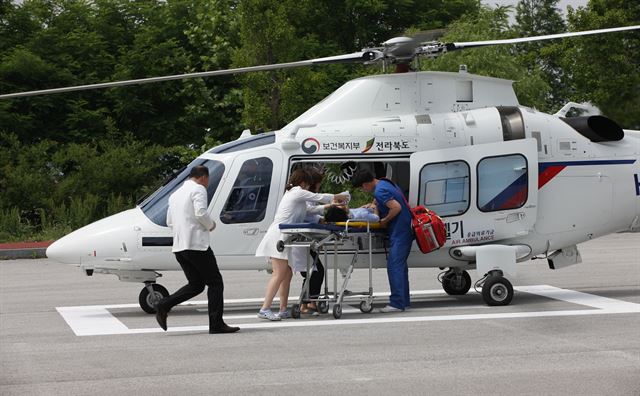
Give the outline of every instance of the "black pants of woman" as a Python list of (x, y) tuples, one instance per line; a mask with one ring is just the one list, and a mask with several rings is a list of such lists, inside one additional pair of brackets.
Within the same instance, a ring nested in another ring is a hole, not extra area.
[[(310, 298), (317, 298), (320, 294), (322, 285), (324, 280), (325, 270), (320, 259), (318, 255), (314, 250), (309, 253), (314, 260), (316, 267), (317, 271), (312, 271), (310, 280), (309, 289), (309, 294)], [(300, 273), (306, 281), (307, 275), (307, 271)], [(304, 286), (304, 280), (303, 283)]]

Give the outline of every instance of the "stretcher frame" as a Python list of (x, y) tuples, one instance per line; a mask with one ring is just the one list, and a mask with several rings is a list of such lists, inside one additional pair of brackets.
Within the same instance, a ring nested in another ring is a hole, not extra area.
[[(368, 240), (368, 290), (360, 292), (349, 292), (349, 297), (360, 297), (360, 312), (369, 313), (373, 311), (373, 281), (372, 277), (373, 263), (373, 235), (378, 228), (372, 228), (372, 223), (349, 219), (345, 222), (330, 224), (303, 223), (299, 224), (280, 224), (280, 231), (288, 237), (279, 247), (303, 247), (307, 248), (306, 261), (307, 274), (297, 304), (292, 305), (291, 314), (293, 318), (300, 318), (302, 303), (316, 302), (319, 313), (327, 313), (329, 309), (329, 304), (333, 304), (332, 312), (335, 319), (339, 319), (342, 315), (342, 306), (350, 279), (358, 259), (360, 248), (359, 238), (365, 236)], [(329, 291), (328, 271), (325, 270), (324, 293), (315, 298), (311, 298), (309, 290), (312, 271), (316, 260), (321, 250), (328, 270), (328, 249), (333, 246), (333, 291)], [(338, 246), (343, 244), (346, 239), (350, 239), (354, 246), (351, 260), (347, 268), (341, 285), (338, 290)], [(315, 250), (316, 258), (312, 263), (311, 259), (310, 250)]]

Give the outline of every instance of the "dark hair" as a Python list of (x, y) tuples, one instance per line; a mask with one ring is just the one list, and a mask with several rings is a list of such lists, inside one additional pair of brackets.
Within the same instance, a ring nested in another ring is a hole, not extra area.
[(190, 178), (199, 178), (205, 176), (209, 177), (209, 169), (205, 166), (200, 165), (192, 168), (189, 175)]
[(365, 183), (370, 182), (374, 180), (374, 176), (372, 172), (370, 170), (366, 169), (359, 169), (353, 176), (351, 179), (351, 183), (354, 188), (359, 188)]
[(320, 191), (316, 191), (316, 186), (317, 184), (322, 182), (324, 177), (324, 174), (320, 171), (319, 170), (314, 168), (309, 168), (309, 172), (311, 176), (312, 182), (309, 189), (312, 192), (317, 193)]
[(330, 206), (327, 210), (324, 216), (325, 221), (330, 222), (343, 222), (349, 219), (347, 211), (341, 207), (335, 206)]
[(308, 184), (310, 187), (313, 183), (313, 179), (310, 172), (304, 169), (297, 169), (290, 175), (288, 186), (287, 184), (286, 190), (289, 190), (295, 186), (299, 186), (304, 183)]

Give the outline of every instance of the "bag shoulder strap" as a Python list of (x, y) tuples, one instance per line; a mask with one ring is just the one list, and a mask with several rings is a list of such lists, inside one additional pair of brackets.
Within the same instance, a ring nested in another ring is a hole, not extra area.
[(398, 185), (389, 179), (385, 178), (380, 178), (379, 180), (385, 181), (389, 183), (394, 186), (399, 193), (402, 197), (410, 213), (412, 218), (414, 218), (414, 215), (411, 209), (411, 207), (406, 198), (401, 190)]

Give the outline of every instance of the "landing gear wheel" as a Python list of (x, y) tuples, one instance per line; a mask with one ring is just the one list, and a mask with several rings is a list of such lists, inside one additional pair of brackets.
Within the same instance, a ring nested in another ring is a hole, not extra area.
[(333, 315), (335, 319), (340, 319), (342, 315), (342, 309), (340, 304), (335, 304), (333, 307)]
[(514, 295), (513, 286), (507, 279), (501, 276), (489, 276), (482, 286), (482, 295), (486, 304), (490, 306), (506, 306), (511, 302)]
[(364, 300), (360, 302), (360, 306), (359, 307), (362, 313), (370, 313), (373, 311), (373, 307), (372, 303), (367, 300)]
[(139, 295), (139, 304), (143, 311), (150, 314), (156, 314), (155, 304), (161, 299), (170, 295), (166, 288), (159, 284), (155, 283), (152, 284), (153, 292), (151, 294), (146, 286), (142, 289)]
[(469, 290), (471, 286), (471, 279), (469, 274), (467, 271), (463, 271), (459, 274), (452, 270), (448, 270), (442, 278), (442, 286), (445, 292), (450, 295), (465, 295)]
[(301, 314), (301, 308), (299, 304), (294, 304), (291, 309), (291, 316), (295, 319), (299, 319)]
[(328, 309), (329, 310), (327, 301), (318, 301), (317, 304), (317, 308), (318, 312), (324, 314), (328, 313)]

